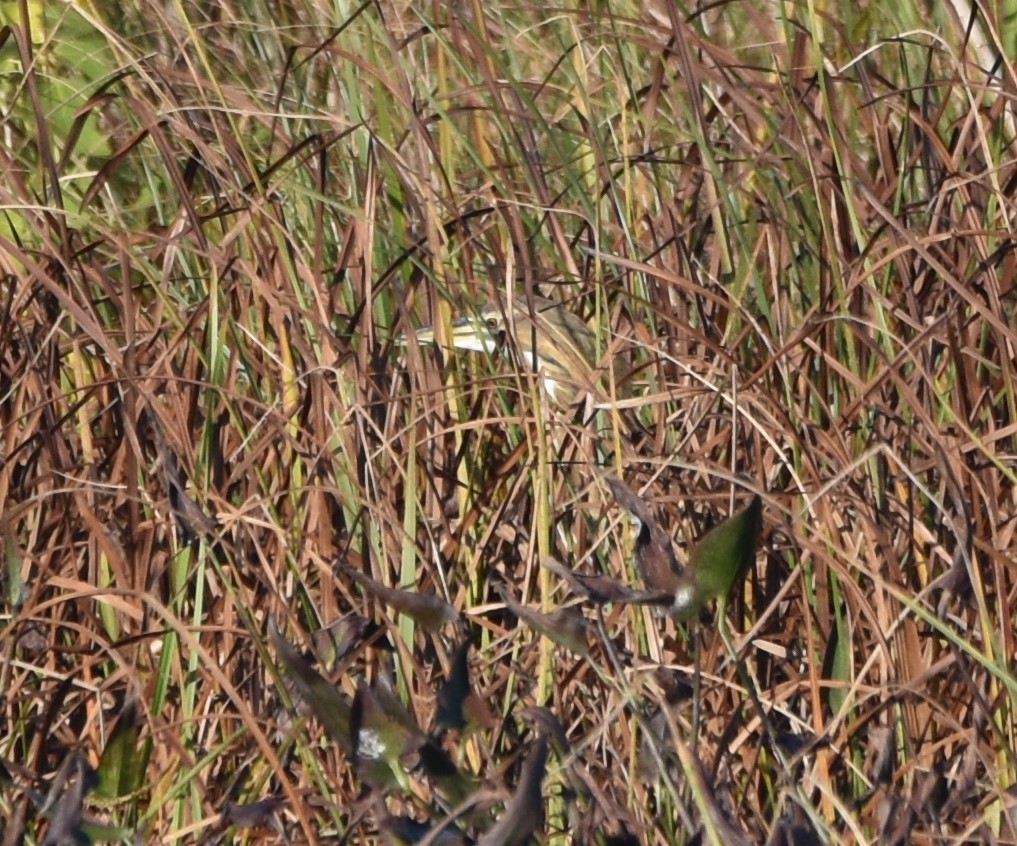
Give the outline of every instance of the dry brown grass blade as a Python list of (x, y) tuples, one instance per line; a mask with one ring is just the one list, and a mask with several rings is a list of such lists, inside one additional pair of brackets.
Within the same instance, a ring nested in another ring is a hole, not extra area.
[[(1012, 70), (991, 55), (1013, 53), (1011, 35), (993, 9), (946, 15), (934, 34), (917, 6), (796, 7), (778, 19), (766, 3), (715, 4), (691, 14), (662, 2), (560, 9), (476, 2), (461, 8), (362, 3), (341, 20), (332, 7), (300, 1), (271, 10), (239, 3), (102, 6), (22, 2), (1, 32), (5, 132), (0, 167), (0, 752), (21, 791), (78, 750), (95, 761), (109, 742), (115, 703), (139, 697), (138, 744), (152, 744), (146, 787), (115, 810), (156, 840), (211, 838), (221, 814), (280, 796), (269, 838), (373, 842), (365, 813), (395, 839), (395, 820), (454, 821), (474, 841), (491, 827), (483, 812), (520, 741), (512, 716), (544, 707), (563, 727), (570, 751), (540, 799), (530, 785), (527, 812), (546, 811), (549, 843), (627, 835), (650, 844), (689, 843), (706, 820), (732, 841), (936, 842), (1013, 837), (1014, 655), (1017, 407)], [(629, 537), (617, 529), (619, 508), (638, 517), (668, 576), (687, 542), (734, 510), (730, 494), (747, 480), (768, 493), (765, 549), (731, 598), (728, 618), (775, 737), (768, 737), (720, 643), (626, 604), (653, 596), (626, 586)], [(635, 396), (590, 410), (544, 407), (522, 360), (451, 356), (398, 340), (491, 299), (550, 297), (595, 332), (599, 363), (631, 369)], [(334, 719), (293, 720), (272, 656), (311, 689), (326, 683), (346, 706), (359, 683), (392, 677), (393, 696), (419, 726), (435, 726), (435, 691), (446, 678), (457, 705), (434, 759), (464, 776), (448, 791), (405, 756), (406, 784), (358, 801), (363, 782), (333, 736), (350, 737)], [(663, 674), (686, 685), (699, 655), (703, 682), (696, 710), (682, 694), (669, 699), (676, 737), (692, 754), (686, 776), (661, 732), (660, 761), (643, 771), (645, 679)], [(605, 649), (586, 650), (580, 611), (555, 608), (560, 580), (598, 607)], [(263, 633), (269, 618), (315, 633), (320, 673), (291, 645)], [(42, 824), (16, 794), (3, 839), (40, 843)], [(794, 792), (768, 744), (787, 736), (820, 738), (793, 759)], [(174, 542), (174, 510), (203, 536), (212, 524), (195, 502), (222, 518), (215, 544)], [(891, 733), (894, 756), (866, 772), (872, 726)], [(449, 623), (458, 616), (479, 627), (471, 659)], [(596, 481), (604, 471), (629, 480), (610, 500)], [(371, 628), (347, 615), (368, 608), (396, 625)], [(583, 651), (576, 659), (541, 638), (541, 628)], [(362, 577), (358, 586), (331, 570), (339, 555)], [(525, 601), (497, 602), (496, 582)], [(436, 628), (412, 627), (403, 607)]]
[(541, 788), (545, 773), (550, 743), (549, 738), (542, 733), (537, 735), (527, 754), (516, 789), (501, 818), (479, 841), (479, 846), (521, 846), (544, 825), (544, 806)]
[(666, 592), (633, 590), (621, 581), (603, 575), (582, 573), (570, 570), (553, 558), (545, 558), (541, 560), (542, 566), (564, 579), (574, 591), (598, 605), (613, 603), (668, 607), (674, 603), (674, 595)]

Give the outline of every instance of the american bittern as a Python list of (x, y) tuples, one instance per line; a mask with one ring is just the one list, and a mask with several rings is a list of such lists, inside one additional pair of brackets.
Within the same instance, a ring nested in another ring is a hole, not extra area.
[[(510, 339), (525, 365), (541, 376), (550, 397), (560, 403), (568, 405), (581, 389), (590, 390), (596, 385), (596, 339), (592, 330), (577, 316), (556, 302), (540, 297), (533, 297), (532, 309), (526, 297), (517, 297), (507, 306), (494, 302), (482, 306), (472, 315), (455, 319), (452, 324), (452, 335), (448, 342), (456, 349), (493, 353)], [(418, 342), (429, 342), (435, 339), (434, 328), (428, 327), (416, 331)]]

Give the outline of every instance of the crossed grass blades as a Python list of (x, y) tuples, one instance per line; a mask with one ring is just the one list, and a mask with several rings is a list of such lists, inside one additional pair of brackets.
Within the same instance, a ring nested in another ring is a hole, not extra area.
[[(1010, 4), (909, 4), (597, 3), (558, 8), (502, 4), (319, 3), (24, 3), (0, 17), (0, 163), (0, 842), (336, 843), (532, 836), (549, 843), (1013, 842), (1015, 645), (1013, 132)], [(656, 527), (668, 571), (689, 573), (689, 544), (750, 502), (738, 491), (765, 490), (762, 550), (719, 609), (675, 622), (631, 558), (641, 535), (598, 472), (624, 478)], [(559, 303), (593, 343), (592, 401), (551, 402), (518, 344), (466, 355), (398, 339), (514, 299)], [(315, 696), (345, 702), (330, 718), (314, 713)]]
[[(450, 675), (437, 692), (434, 726), (425, 733), (395, 695), (390, 681), (383, 675), (370, 685), (361, 679), (352, 700), (305, 662), (303, 657), (270, 622), (270, 639), (298, 701), (306, 704), (350, 760), (358, 777), (371, 791), (414, 792), (409, 780), (415, 774), (423, 779), (434, 799), (428, 819), (434, 823), (433, 836), (447, 831), (454, 820), (463, 828), (480, 829), (480, 844), (523, 844), (544, 825), (541, 787), (551, 739), (559, 740), (558, 751), (567, 764), (570, 748), (564, 730), (551, 711), (545, 710), (521, 773), (519, 786), (500, 819), (493, 823), (472, 809), (483, 800), (472, 776), (461, 771), (439, 744), (448, 729), (466, 729), (465, 703), (475, 695), (470, 686), (467, 658), (471, 639), (466, 639), (456, 650)], [(728, 594), (754, 557), (761, 530), (761, 499), (757, 495), (747, 507), (706, 534), (691, 552), (688, 572), (677, 572), (674, 592), (637, 592), (618, 584), (607, 590), (608, 577), (599, 577), (597, 594), (592, 595), (580, 576), (569, 572), (568, 579), (584, 585), (582, 593), (599, 607), (606, 602), (642, 604), (646, 594), (677, 619), (689, 619), (713, 598), (724, 608)], [(542, 635), (578, 655), (589, 656), (583, 615), (572, 607), (545, 614), (525, 607), (510, 598), (506, 589), (499, 587), (498, 592), (515, 615)], [(392, 609), (434, 626), (434, 607), (446, 605), (438, 596), (380, 588), (360, 575), (355, 580)], [(590, 829), (586, 823), (580, 827), (588, 837), (612, 838), (619, 833)], [(617, 668), (620, 662), (608, 637), (602, 643)], [(377, 825), (391, 831), (395, 823), (384, 811)], [(420, 838), (432, 836), (428, 826), (417, 819)], [(619, 480), (608, 478), (614, 491), (625, 486)], [(642, 532), (635, 551), (637, 560), (643, 551)], [(459, 843), (468, 837), (459, 831)]]

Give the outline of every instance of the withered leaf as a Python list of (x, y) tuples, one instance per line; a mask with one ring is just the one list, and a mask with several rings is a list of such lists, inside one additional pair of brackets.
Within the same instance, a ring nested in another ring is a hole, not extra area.
[(587, 621), (577, 606), (566, 606), (549, 613), (545, 613), (526, 607), (511, 598), (504, 586), (496, 584), (493, 589), (502, 599), (508, 609), (529, 626), (548, 638), (578, 655), (586, 655), (589, 651), (586, 634), (587, 630)]
[(77, 846), (90, 843), (90, 839), (84, 830), (84, 797), (97, 785), (98, 777), (82, 756), (76, 753), (71, 753), (60, 768), (48, 795), (43, 810), (49, 817), (49, 825), (42, 846)]
[(406, 816), (390, 816), (384, 818), (379, 825), (379, 829), (395, 841), (402, 844), (416, 844), (429, 837), (430, 846), (459, 846), (470, 841), (454, 826), (448, 825), (439, 832), (433, 832), (434, 824), (430, 822), (420, 822)]
[(464, 704), (471, 691), (468, 657), (473, 638), (467, 638), (460, 643), (454, 653), (448, 677), (439, 688), (436, 695), (436, 710), (435, 721), (438, 726), (458, 730), (464, 728), (466, 724)]
[(183, 544), (189, 544), (199, 537), (212, 535), (219, 526), (218, 519), (205, 513), (186, 493), (186, 487), (179, 470), (176, 453), (168, 446), (158, 425), (153, 422), (153, 430), (162, 468), (171, 511)]
[(642, 499), (617, 477), (605, 475), (604, 480), (618, 504), (638, 522), (639, 526), (634, 553), (636, 568), (647, 587), (653, 591), (666, 592), (673, 596), (679, 585), (679, 581), (683, 571), (675, 556), (671, 538), (659, 525)]
[(441, 597), (431, 593), (414, 591), (389, 587), (350, 566), (339, 564), (338, 569), (360, 585), (367, 592), (400, 613), (406, 615), (427, 629), (438, 629), (447, 624), (456, 622), (459, 618), (459, 614), (453, 606)]
[(571, 570), (555, 559), (548, 557), (541, 560), (542, 566), (564, 579), (575, 592), (586, 597), (595, 604), (606, 604), (610, 603), (623, 604), (650, 605), (668, 607), (674, 603), (674, 594), (661, 591), (645, 591), (635, 590), (619, 580), (601, 574), (586, 574)]
[(232, 825), (238, 828), (251, 828), (263, 826), (270, 822), (273, 815), (284, 803), (282, 799), (273, 797), (242, 804), (225, 803), (221, 812), (221, 821), (223, 825)]
[(480, 846), (523, 846), (534, 833), (544, 827), (544, 805), (541, 787), (549, 750), (549, 741), (547, 735), (539, 734), (536, 739), (524, 763), (519, 783), (503, 815), (480, 841)]
[(330, 737), (337, 742), (347, 755), (351, 755), (353, 751), (350, 738), (350, 702), (333, 684), (311, 668), (300, 653), (283, 637), (274, 623), (270, 621), (268, 629), (270, 640), (282, 665), (283, 671), (294, 683), (299, 694), (307, 703)]

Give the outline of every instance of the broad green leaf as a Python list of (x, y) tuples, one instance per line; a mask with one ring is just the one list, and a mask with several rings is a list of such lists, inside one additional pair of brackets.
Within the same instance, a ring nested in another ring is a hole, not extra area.
[(400, 762), (401, 757), (423, 742), (423, 738), (410, 732), (395, 716), (388, 713), (373, 691), (365, 682), (361, 681), (353, 702), (350, 735), (354, 752), (353, 756), (358, 775), (371, 787), (408, 789), (407, 778)]
[(845, 701), (847, 694), (846, 688), (852, 679), (850, 627), (842, 606), (838, 601), (836, 608), (834, 622), (825, 651), (822, 673), (825, 679), (839, 684), (826, 688), (826, 697), (828, 706), (833, 714), (838, 714)]
[(136, 831), (130, 827), (99, 823), (85, 819), (81, 824), (79, 831), (89, 844), (108, 843), (108, 842), (129, 843), (135, 842)]
[(148, 745), (139, 746), (138, 741), (140, 728), (136, 702), (131, 701), (126, 704), (102, 753), (97, 771), (99, 780), (95, 793), (98, 798), (111, 800), (131, 795), (141, 786), (147, 766), (148, 758)]
[(712, 529), (702, 537), (692, 550), (687, 571), (692, 581), (684, 579), (676, 594), (676, 616), (683, 619), (691, 618), (711, 599), (725, 600), (737, 580), (745, 571), (754, 559), (762, 527), (762, 500), (757, 494), (748, 506)]

